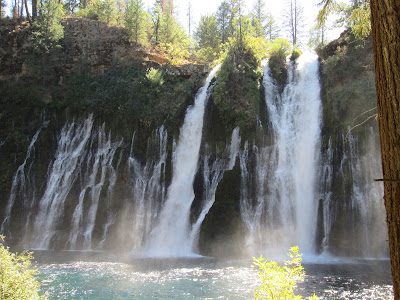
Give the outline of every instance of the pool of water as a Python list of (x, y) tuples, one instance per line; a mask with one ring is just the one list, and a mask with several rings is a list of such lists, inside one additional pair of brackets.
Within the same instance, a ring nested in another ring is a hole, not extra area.
[[(250, 260), (219, 260), (212, 258), (201, 257), (189, 258), (136, 258), (128, 254), (120, 253), (80, 252), (65, 252), (37, 251), (35, 256), (43, 291), (47, 291), (52, 299), (235, 299), (252, 299), (254, 289), (257, 285), (257, 275)], [(389, 260), (316, 260), (310, 261), (305, 260), (304, 265), (306, 272), (305, 281), (298, 284), (297, 293), (305, 297), (311, 296), (314, 292), (322, 299), (393, 299)]]

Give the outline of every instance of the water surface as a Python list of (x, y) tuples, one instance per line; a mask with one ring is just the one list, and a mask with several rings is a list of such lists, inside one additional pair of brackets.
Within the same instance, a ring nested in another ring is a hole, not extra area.
[[(257, 275), (250, 260), (220, 260), (205, 257), (183, 258), (138, 258), (125, 253), (77, 252), (68, 252), (36, 251), (35, 255), (43, 290), (49, 292), (51, 299), (252, 299), (254, 289), (257, 285)], [(314, 292), (322, 299), (393, 299), (392, 284), (390, 273), (390, 262), (386, 260), (318, 260), (311, 263), (306, 260), (304, 264), (307, 275), (304, 282), (299, 283), (297, 293), (306, 297), (311, 296)]]

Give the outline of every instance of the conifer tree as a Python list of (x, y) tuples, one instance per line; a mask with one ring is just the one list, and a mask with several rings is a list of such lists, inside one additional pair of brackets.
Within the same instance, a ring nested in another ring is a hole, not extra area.
[(267, 16), (265, 12), (266, 11), (265, 4), (264, 0), (256, 0), (254, 4), (253, 9), (251, 15), (252, 24), (255, 30), (255, 36), (258, 37), (265, 36), (265, 32), (266, 26)]

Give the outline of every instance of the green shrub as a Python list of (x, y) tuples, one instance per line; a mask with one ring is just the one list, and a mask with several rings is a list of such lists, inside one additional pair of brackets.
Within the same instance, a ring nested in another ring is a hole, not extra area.
[(270, 59), (268, 63), (272, 77), (276, 80), (278, 84), (282, 86), (286, 83), (287, 77), (286, 58), (289, 54), (290, 44), (287, 40), (283, 39), (277, 39), (272, 42), (268, 45)]
[(0, 235), (0, 299), (17, 299), (22, 300), (27, 299), (31, 300), (36, 299), (47, 299), (46, 295), (42, 296), (39, 296), (40, 283), (35, 278), (37, 270), (31, 268), (32, 252), (24, 252), (21, 254), (15, 254), (11, 252), (3, 245), (4, 237)]
[(217, 82), (214, 91), (214, 103), (220, 114), (226, 132), (231, 132), (236, 126), (240, 127), (241, 131), (248, 130), (253, 131), (260, 109), (260, 83), (262, 76), (260, 57), (255, 54), (249, 43), (242, 43), (236, 42), (229, 51), (219, 71)]
[[(304, 280), (305, 273), (304, 268), (301, 264), (302, 259), (300, 254), (298, 252), (300, 247), (297, 246), (290, 248), (290, 252), (287, 254), (291, 260), (285, 262), (283, 267), (279, 266), (278, 262), (266, 260), (261, 256), (257, 259), (253, 257), (253, 263), (258, 269), (258, 275), (261, 282), (260, 286), (257, 287), (254, 294), (255, 299), (274, 299), (297, 300), (304, 299), (299, 295), (295, 295), (294, 292), (298, 280)], [(317, 300), (318, 298), (315, 294), (308, 299), (312, 300)]]

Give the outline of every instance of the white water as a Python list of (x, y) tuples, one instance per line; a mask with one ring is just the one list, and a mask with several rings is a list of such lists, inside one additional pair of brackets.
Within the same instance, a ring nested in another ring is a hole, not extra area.
[(210, 152), (207, 151), (203, 158), (203, 180), (204, 184), (203, 189), (204, 195), (202, 201), (202, 209), (197, 219), (192, 226), (192, 228), (189, 237), (189, 243), (193, 246), (199, 233), (201, 225), (215, 201), (215, 194), (219, 183), (223, 177), (225, 170), (232, 170), (235, 164), (236, 158), (239, 151), (241, 139), (239, 133), (239, 127), (237, 127), (233, 130), (230, 145), (225, 148), (225, 158), (221, 158), (217, 157), (210, 166)]
[(352, 182), (351, 201), (351, 209), (354, 214), (357, 221), (354, 225), (359, 232), (357, 241), (364, 257), (375, 257), (380, 258), (388, 256), (387, 229), (385, 218), (386, 214), (383, 199), (383, 184), (380, 182), (375, 182), (373, 179), (382, 178), (381, 158), (379, 147), (375, 140), (375, 134), (371, 126), (366, 147), (366, 153), (362, 156), (358, 147), (358, 141), (351, 133), (345, 141), (348, 145), (348, 149), (347, 162), (350, 166)]
[[(30, 176), (25, 174), (25, 168), (28, 161), (31, 157), (34, 152), (34, 146), (37, 139), (42, 129), (48, 125), (48, 122), (44, 122), (42, 126), (38, 129), (33, 137), (27, 150), (26, 156), (24, 162), (19, 166), (17, 170), (13, 176), (11, 189), (4, 215), (3, 221), (1, 225), (1, 233), (5, 234), (10, 218), (12, 209), (14, 205), (15, 200), (18, 194), (19, 194), (24, 204), (29, 204), (27, 205), (32, 206), (35, 201), (35, 193), (31, 190), (35, 188), (35, 184), (30, 184), (29, 180)], [(29, 174), (32, 164), (32, 162), (28, 168), (28, 174)]]
[[(79, 195), (79, 201), (74, 211), (71, 222), (72, 226), (67, 244), (69, 245), (70, 249), (77, 249), (77, 247), (86, 250), (92, 249), (92, 235), (95, 224), (100, 196), (100, 194), (108, 178), (108, 194), (112, 193), (116, 180), (116, 172), (112, 165), (116, 150), (121, 146), (122, 141), (112, 143), (111, 138), (111, 134), (106, 135), (103, 124), (91, 141), (91, 145), (92, 151), (89, 149), (86, 159), (86, 169), (83, 175), (83, 187)], [(89, 206), (88, 210), (84, 210), (84, 203)]]
[[(165, 200), (165, 167), (167, 160), (167, 140), (168, 134), (163, 126), (157, 130), (155, 139), (158, 146), (156, 157), (147, 157), (146, 162), (143, 166), (133, 155), (134, 145), (134, 137), (132, 141), (130, 157), (128, 159), (130, 185), (132, 189), (133, 201), (133, 216), (129, 216), (131, 222), (127, 222), (128, 226), (132, 229), (133, 238), (133, 243), (132, 250), (137, 251), (141, 250), (153, 227), (156, 222), (160, 206)], [(151, 147), (148, 144), (148, 152)], [(149, 144), (152, 139), (149, 139)]]
[(189, 222), (190, 210), (194, 197), (193, 184), (194, 178), (197, 168), (202, 133), (204, 113), (208, 87), (212, 79), (215, 75), (219, 67), (215, 67), (209, 75), (204, 86), (201, 88), (196, 96), (194, 105), (188, 109), (185, 118), (184, 123), (180, 131), (179, 141), (173, 156), (173, 172), (171, 185), (169, 186), (166, 201), (160, 213), (158, 224), (150, 234), (146, 249), (146, 255), (151, 256), (185, 256), (192, 255), (192, 251), (189, 237), (190, 224)]
[(241, 156), (242, 174), (242, 182), (248, 186), (242, 186), (241, 213), (248, 230), (248, 236), (247, 245), (253, 253), (258, 251), (271, 252), (274, 248), (280, 253), (285, 253), (289, 247), (298, 244), (303, 253), (308, 254), (313, 253), (314, 247), (316, 224), (316, 216), (318, 204), (316, 196), (316, 178), (320, 138), (321, 106), (317, 58), (311, 55), (304, 54), (298, 59), (296, 64), (291, 63), (288, 70), (289, 79), (282, 94), (278, 94), (278, 89), (269, 74), (268, 66), (264, 71), (264, 85), (266, 92), (267, 119), (269, 119), (275, 144), (266, 147), (253, 149), (256, 161), (255, 184), (253, 191), (249, 191), (249, 171), (247, 165), (249, 149), (245, 149)]
[(82, 124), (73, 122), (67, 124), (62, 128), (58, 142), (58, 148), (56, 152), (55, 159), (50, 170), (45, 191), (39, 203), (39, 210), (35, 220), (33, 231), (33, 240), (30, 246), (36, 249), (48, 249), (51, 241), (56, 235), (58, 222), (63, 222), (62, 218), (65, 201), (78, 175), (79, 166), (83, 165), (85, 161), (84, 151), (91, 134), (93, 123), (93, 118), (91, 114)]

